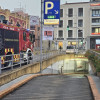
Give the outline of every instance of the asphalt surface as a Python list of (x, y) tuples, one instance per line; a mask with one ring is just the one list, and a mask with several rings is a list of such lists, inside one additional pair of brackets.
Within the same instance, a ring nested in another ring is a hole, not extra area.
[(93, 100), (93, 98), (87, 78), (83, 76), (68, 76), (58, 75), (52, 76), (52, 75), (50, 76), (41, 76), (33, 79), (26, 84), (25, 84), (21, 87), (16, 90), (8, 95), (4, 98), (1, 100)]

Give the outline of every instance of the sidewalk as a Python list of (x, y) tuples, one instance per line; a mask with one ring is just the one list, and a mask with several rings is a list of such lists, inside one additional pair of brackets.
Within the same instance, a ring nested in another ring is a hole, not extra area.
[(21, 81), (22, 80), (26, 79), (28, 77), (34, 75), (32, 74), (27, 74), (29, 75), (25, 75), (18, 78), (8, 83), (1, 86), (0, 87), (0, 92), (4, 90), (17, 83)]
[(100, 77), (94, 75), (94, 73), (91, 67), (91, 65), (89, 65), (89, 74), (92, 78), (95, 84), (97, 89), (98, 89), (99, 95), (100, 93)]
[(99, 95), (100, 93), (100, 77), (92, 75), (91, 74), (92, 80), (93, 78), (95, 85), (96, 83), (96, 88), (98, 89)]
[(89, 65), (89, 75), (87, 76), (91, 87), (92, 92), (94, 96), (94, 100), (100, 100), (100, 77), (94, 75), (94, 73), (91, 67), (91, 65)]

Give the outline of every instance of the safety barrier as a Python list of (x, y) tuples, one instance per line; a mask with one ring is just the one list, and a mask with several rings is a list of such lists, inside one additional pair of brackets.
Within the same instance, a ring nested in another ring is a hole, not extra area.
[(8, 67), (11, 71), (12, 70), (16, 67), (14, 66), (20, 67), (24, 65), (22, 64), (28, 64), (26, 65), (31, 64), (36, 62), (40, 62), (40, 56), (42, 57), (42, 60), (44, 60), (54, 56), (62, 54), (66, 54), (66, 52), (62, 51), (57, 51), (53, 52), (47, 53), (42, 53), (42, 55), (39, 54), (39, 55), (34, 55), (31, 53), (32, 54), (28, 53), (26, 54), (22, 53), (18, 54), (6, 55), (0, 56), (0, 74), (4, 72), (2, 70), (8, 69)]

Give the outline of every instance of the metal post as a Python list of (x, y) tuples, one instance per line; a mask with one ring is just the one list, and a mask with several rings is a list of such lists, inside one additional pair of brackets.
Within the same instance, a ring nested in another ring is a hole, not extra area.
[(44, 1), (42, 0), (41, 1), (41, 28), (40, 41), (40, 74), (42, 70), (42, 32), (43, 28), (42, 30), (43, 26), (43, 5)]
[(13, 71), (13, 63), (14, 59), (13, 58), (13, 53), (11, 56), (11, 68)]
[(82, 33), (82, 53), (83, 51), (83, 31)]
[(77, 23), (75, 23), (76, 25), (76, 55), (77, 53), (77, 45), (78, 39), (77, 28)]
[(29, 62), (28, 52), (27, 55), (27, 66)]
[(21, 66), (21, 52), (20, 54), (19, 60), (20, 62), (20, 68)]

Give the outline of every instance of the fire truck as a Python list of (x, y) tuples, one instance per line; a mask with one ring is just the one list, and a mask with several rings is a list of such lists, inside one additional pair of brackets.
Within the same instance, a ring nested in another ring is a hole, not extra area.
[(20, 53), (23, 53), (23, 59), (26, 59), (26, 56), (31, 56), (33, 51), (35, 36), (35, 35), (30, 32), (30, 31), (16, 26), (12, 26), (1, 23), (0, 24), (0, 54), (2, 66), (3, 65), (7, 66), (10, 62), (7, 62), (5, 61), (13, 59), (10, 57), (12, 56), (2, 56), (5, 55), (10, 55), (14, 54), (13, 58), (15, 62), (16, 62), (15, 60), (19, 58), (20, 58)]

